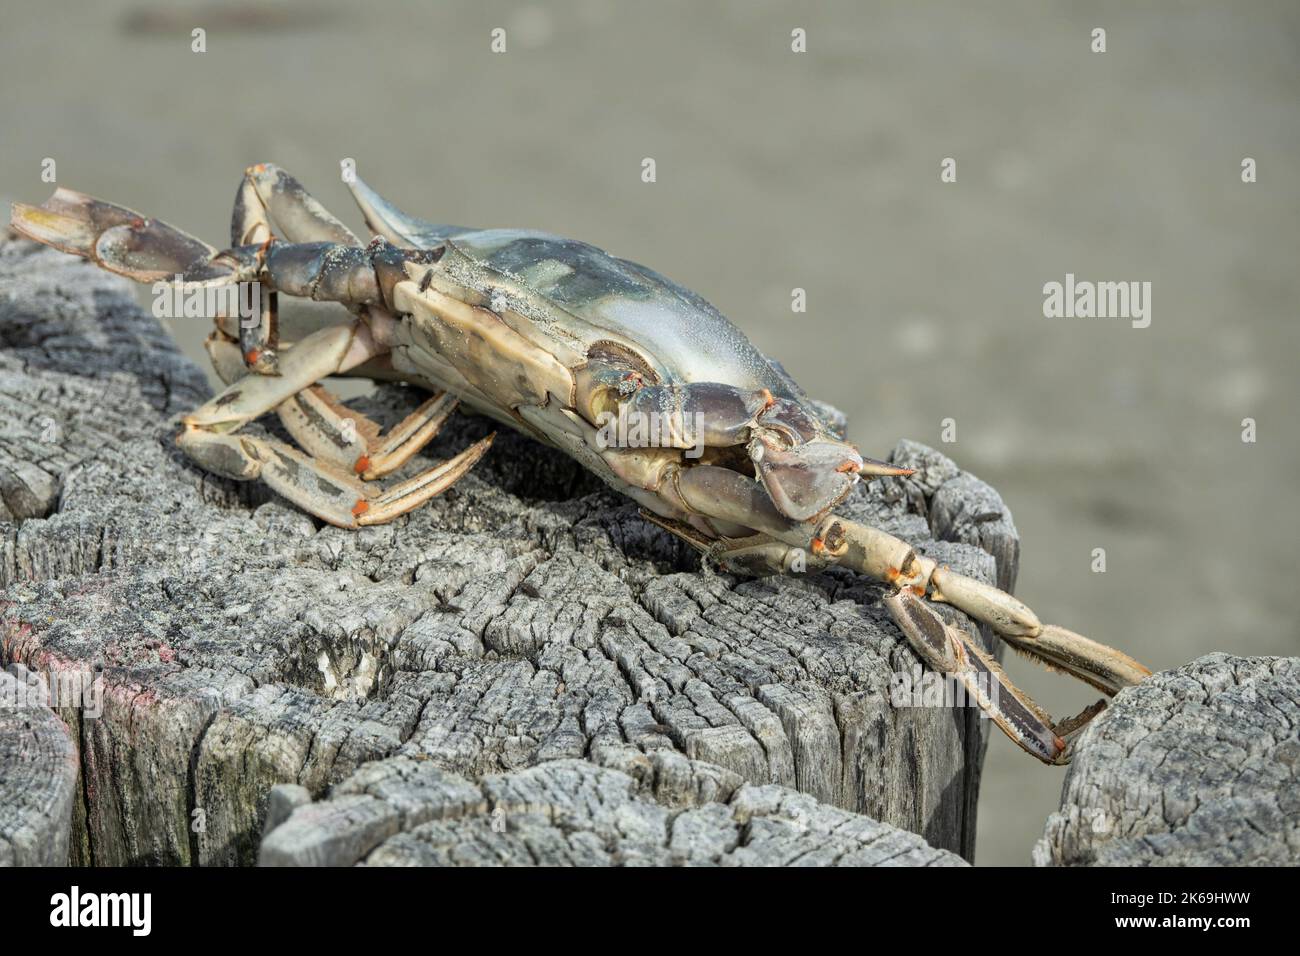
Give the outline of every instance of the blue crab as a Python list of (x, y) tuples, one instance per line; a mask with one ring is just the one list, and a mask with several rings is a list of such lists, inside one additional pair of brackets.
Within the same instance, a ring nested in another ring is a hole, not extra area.
[[(235, 198), (230, 247), (220, 251), (158, 220), (61, 187), (42, 207), (14, 204), (11, 222), (22, 234), (144, 283), (178, 279), (184, 288), (253, 284), (267, 306), (252, 317), (219, 317), (206, 346), (225, 390), (184, 417), (177, 443), (201, 467), (233, 479), (261, 479), (289, 501), (325, 521), (348, 529), (391, 521), (453, 485), (489, 450), (491, 435), (424, 473), (385, 488), (377, 481), (402, 466), (431, 439), (459, 402), (565, 452), (642, 507), (643, 514), (731, 571), (762, 574), (845, 565), (886, 586), (885, 604), (914, 650), (930, 666), (958, 678), (1010, 739), (1047, 763), (1067, 761), (1070, 739), (1105, 703), (1058, 724), (1013, 684), (977, 640), (936, 613), (927, 602), (946, 602), (987, 624), (1018, 651), (1113, 694), (1150, 674), (1127, 655), (1057, 626), (1046, 625), (1014, 596), (937, 564), (896, 537), (833, 512), (862, 477), (907, 475), (907, 470), (863, 456), (846, 441), (842, 419), (809, 396), (706, 300), (655, 272), (586, 244), (534, 231), (437, 225), (404, 214), (356, 178), (349, 183), (374, 239), (364, 243), (281, 169), (263, 163), (247, 169)], [(344, 405), (319, 382), (343, 374), (411, 382), (434, 395), (389, 432)], [(282, 342), (275, 304), (279, 293), (342, 304), (338, 320)], [(239, 429), (269, 411), (275, 412), (299, 447)]]

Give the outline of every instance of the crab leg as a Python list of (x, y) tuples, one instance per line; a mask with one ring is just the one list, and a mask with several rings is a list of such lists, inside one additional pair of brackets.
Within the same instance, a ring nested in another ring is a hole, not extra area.
[[(436, 261), (441, 251), (401, 250), (379, 239), (364, 248), (291, 178), (269, 167), (251, 168), (237, 198), (232, 233), (260, 240), (219, 252), (167, 224), (62, 188), (42, 208), (15, 204), (12, 221), (20, 232), (141, 282), (181, 277), (182, 283), (221, 285), (259, 281), (269, 290), (345, 304), (361, 315), (348, 324), (325, 327), (305, 336), (268, 366), (240, 349), (249, 373), (237, 379), (227, 346), (235, 342), (220, 331), (208, 346), (227, 388), (182, 419), (185, 429), (177, 439), (179, 447), (206, 469), (238, 480), (261, 478), (300, 507), (333, 524), (348, 527), (382, 523), (414, 509), (461, 478), (491, 445), (491, 435), (440, 465), (383, 492), (356, 477), (378, 477), (398, 468), (431, 439), (456, 404), (446, 395), (428, 401), (381, 443), (374, 423), (349, 413), (315, 386), (321, 379), (353, 369), (390, 351), (384, 331), (391, 318), (383, 309), (395, 283), (405, 278), (403, 263)], [(276, 408), (289, 429), (311, 453), (305, 454), (273, 439), (231, 434), (250, 421)], [(330, 235), (321, 242), (275, 242), (270, 231), (270, 218), (289, 223), (294, 235)], [(361, 443), (344, 427), (351, 416)], [(254, 342), (270, 341), (264, 328), (253, 337)]]
[(971, 636), (944, 621), (928, 604), (909, 590), (901, 589), (886, 596), (884, 603), (916, 653), (932, 668), (956, 678), (980, 708), (1018, 746), (1047, 763), (1067, 762), (1067, 740), (1104, 707), (1104, 701), (1100, 701), (1076, 717), (1058, 724), (1031, 699), (1014, 685), (1000, 666)]
[(397, 470), (433, 438), (459, 403), (458, 399), (449, 393), (444, 392), (429, 399), (396, 426), (379, 442), (373, 443), (365, 463), (366, 467), (361, 468), (362, 462), (356, 463), (363, 478), (370, 479), (381, 477)]
[(344, 245), (361, 246), (360, 239), (308, 192), (296, 178), (273, 164), (259, 163), (247, 168), (236, 196), (232, 217), (231, 246), (265, 243), (273, 234), (272, 223), (279, 228), (279, 236), (291, 242), (330, 242)]
[[(347, 370), (385, 352), (364, 322), (328, 327), (305, 337), (280, 357), (278, 375), (267, 376), (251, 371), (183, 419), (186, 429), (177, 441), (184, 451), (206, 469), (238, 480), (260, 478), (298, 506), (332, 524), (347, 527), (384, 523), (419, 506), (461, 478), (491, 446), (491, 435), (446, 462), (380, 493), (356, 476), (373, 478), (397, 468), (430, 440), (455, 406), (455, 400), (445, 395), (430, 400), (400, 424), (387, 441), (379, 444), (377, 425), (360, 415), (349, 436), (347, 411), (315, 384), (321, 379)], [(305, 454), (274, 440), (229, 434), (247, 422), (277, 408), (284, 423), (310, 454)], [(380, 467), (374, 468), (367, 452), (373, 447), (380, 456)]]
[[(449, 393), (441, 393), (429, 399), (385, 434), (381, 434), (381, 426), (363, 414), (347, 407), (324, 386), (314, 385), (288, 398), (276, 408), (277, 415), (295, 441), (312, 455), (367, 480), (383, 477), (403, 466), (435, 436), (460, 402)], [(238, 344), (215, 331), (204, 344), (221, 380), (229, 386), (246, 373)]]
[(277, 415), (297, 444), (315, 458), (325, 461), (350, 474), (357, 473), (357, 463), (365, 459), (371, 443), (379, 433), (380, 426), (364, 415), (348, 410), (322, 385), (315, 385), (298, 393), (275, 408)]
[(779, 572), (790, 569), (792, 553), (807, 552), (807, 567), (836, 563), (850, 567), (894, 589), (886, 604), (916, 652), (931, 666), (953, 674), (967, 686), (979, 704), (1018, 745), (1049, 763), (1064, 762), (1066, 741), (1102, 708), (1095, 705), (1072, 719), (1057, 724), (1011, 682), (994, 660), (963, 633), (945, 623), (921, 598), (949, 603), (989, 626), (1018, 650), (1053, 668), (1059, 668), (1111, 695), (1150, 676), (1145, 667), (1118, 651), (1061, 628), (1042, 624), (1032, 610), (1008, 593), (940, 566), (889, 533), (832, 514), (814, 524), (795, 522), (781, 514), (753, 480), (726, 468), (699, 465), (674, 471), (664, 489), (669, 502), (708, 524), (718, 521), (753, 528), (760, 534), (744, 539), (721, 540), (677, 521), (658, 519), (659, 523), (702, 549), (715, 554), (724, 566)]
[[(294, 243), (327, 242), (360, 247), (361, 243), (351, 231), (311, 196), (296, 178), (272, 164), (257, 164), (246, 168), (233, 208), (231, 227), (231, 243), (233, 247), (267, 245), (276, 237), (275, 228), (279, 229), (279, 237)], [(258, 323), (241, 322), (239, 329), (240, 350), (246, 367), (265, 374), (277, 374), (278, 316), (277, 292), (263, 292), (263, 306)]]
[(380, 426), (369, 418), (344, 406), (323, 386), (313, 386), (281, 404), (276, 411), (295, 441), (314, 455), (367, 480), (380, 478), (400, 468), (431, 441), (460, 403), (456, 396), (443, 392), (430, 398), (384, 435), (380, 435)]
[(495, 432), (480, 440), (445, 462), (389, 489), (371, 501), (369, 509), (364, 509), (357, 515), (357, 523), (361, 525), (382, 524), (417, 508), (425, 502), (448, 488), (469, 472), (490, 447), (495, 437)]
[[(317, 380), (365, 361), (382, 351), (363, 324), (325, 328), (303, 339), (281, 357), (279, 376), (264, 376), (252, 371), (182, 420), (186, 427), (178, 439), (180, 447), (205, 469), (239, 480), (261, 479), (301, 508), (333, 524), (349, 528), (384, 523), (423, 504), (462, 477), (490, 447), (493, 435), (481, 440), (444, 463), (382, 492), (363, 482), (355, 473), (371, 476), (368, 456), (345, 458), (352, 446), (335, 402), (324, 398), (312, 387)], [(433, 435), (455, 405), (444, 396), (430, 401), (397, 428), (398, 439), (381, 445), (390, 457), (409, 456)], [(327, 454), (305, 454), (273, 439), (231, 434), (245, 423), (278, 406), (286, 423), (309, 451), (332, 450)], [(357, 429), (370, 448), (367, 430)], [(311, 408), (317, 415), (311, 416), (303, 408)]]
[(385, 523), (416, 508), (442, 492), (466, 474), (489, 448), (494, 436), (489, 435), (442, 464), (381, 493), (353, 477), (276, 440), (237, 434), (223, 434), (192, 428), (182, 432), (177, 441), (183, 451), (205, 469), (237, 480), (261, 479), (295, 505), (333, 525), (349, 529)]
[(328, 326), (307, 336), (281, 357), (277, 376), (249, 375), (235, 381), (206, 403), (184, 417), (184, 424), (227, 432), (266, 412), (322, 379), (360, 363), (382, 351), (363, 324)]
[(955, 606), (988, 625), (1018, 650), (1050, 666), (1060, 669), (1110, 695), (1151, 675), (1149, 670), (1123, 653), (1058, 626), (1042, 624), (1030, 608), (1004, 591), (957, 573), (917, 553), (904, 542), (880, 530), (832, 515), (820, 524), (812, 542), (813, 550), (881, 581)]
[[(1035, 702), (1016, 687), (993, 658), (971, 636), (944, 621), (925, 601), (906, 588), (890, 592), (883, 601), (915, 653), (933, 670), (952, 676), (963, 686), (970, 699), (1018, 746), (1047, 763), (1061, 763), (1067, 760), (1067, 740), (1105, 705), (1100, 702), (1074, 719), (1056, 724)], [(804, 553), (765, 534), (724, 541), (712, 540), (690, 526), (643, 511), (643, 516), (694, 545), (700, 551), (715, 558), (727, 570), (753, 574), (787, 573), (793, 569), (809, 570), (827, 565), (824, 557)]]

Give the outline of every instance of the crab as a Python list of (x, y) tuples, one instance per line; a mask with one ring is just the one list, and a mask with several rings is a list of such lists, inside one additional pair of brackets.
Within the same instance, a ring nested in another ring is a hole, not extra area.
[[(1055, 721), (1013, 684), (978, 639), (937, 613), (931, 602), (946, 602), (987, 625), (1016, 650), (1112, 695), (1151, 674), (1127, 655), (1058, 626), (1047, 625), (1010, 593), (955, 572), (880, 529), (836, 515), (835, 510), (862, 478), (907, 476), (911, 471), (861, 455), (846, 439), (843, 418), (811, 397), (706, 300), (652, 270), (580, 242), (534, 231), (439, 225), (406, 215), (354, 176), (346, 179), (374, 238), (364, 243), (284, 170), (262, 163), (246, 169), (236, 196), (229, 248), (220, 251), (160, 221), (61, 187), (40, 207), (15, 203), (10, 222), (21, 234), (140, 282), (177, 282), (185, 289), (250, 285), (265, 306), (249, 315), (219, 316), (206, 347), (225, 389), (183, 418), (177, 445), (201, 467), (234, 480), (260, 479), (298, 507), (330, 524), (351, 528), (390, 522), (452, 486), (490, 449), (492, 434), (417, 476), (385, 487), (379, 480), (405, 465), (436, 433), (459, 403), (561, 450), (640, 506), (644, 516), (684, 540), (728, 572), (769, 575), (841, 564), (883, 585), (886, 606), (911, 647), (928, 666), (955, 677), (1011, 740), (1046, 763), (1066, 763), (1073, 737), (1106, 705), (1104, 699), (1069, 720)], [(320, 382), (341, 374), (409, 382), (433, 395), (390, 431), (346, 406)], [(338, 320), (295, 335), (282, 334), (276, 306), (278, 293), (342, 304)], [(299, 447), (240, 428), (273, 411)]]

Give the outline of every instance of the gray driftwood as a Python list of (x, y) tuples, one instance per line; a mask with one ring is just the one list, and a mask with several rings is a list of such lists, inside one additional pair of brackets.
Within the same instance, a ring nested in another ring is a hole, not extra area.
[[(208, 394), (203, 377), (134, 300), (126, 283), (66, 256), (9, 238), (0, 248), (0, 663), (103, 678), (103, 714), (60, 707), (80, 753), (70, 857), (78, 863), (254, 863), (264, 830), (311, 797), (310, 819), (327, 820), (376, 765), (432, 767), (464, 798), (491, 802), (498, 788), (573, 788), (573, 826), (584, 854), (606, 831), (606, 820), (579, 793), (616, 793), (647, 830), (600, 852), (662, 859), (678, 853), (681, 834), (696, 832), (728, 862), (780, 859), (777, 838), (755, 845), (753, 818), (774, 827), (784, 805), (803, 807), (813, 833), (841, 808), (920, 835), (933, 846), (972, 856), (979, 771), (989, 724), (964, 708), (892, 708), (886, 695), (892, 677), (916, 663), (880, 604), (880, 591), (845, 570), (769, 581), (718, 576), (562, 456), (516, 435), (502, 433), (489, 456), (465, 481), (406, 520), (357, 533), (322, 526), (257, 485), (227, 482), (193, 468), (174, 448), (175, 417)], [(929, 448), (902, 442), (894, 457), (921, 469), (916, 479), (875, 481), (846, 504), (846, 513), (888, 528), (967, 574), (1011, 584), (1018, 554), (1014, 526), (996, 493)], [(393, 806), (353, 800), (363, 818), (315, 839), (347, 846), (345, 857), (382, 834), (381, 861), (457, 858), (481, 820), (393, 834)], [(808, 853), (855, 859), (875, 853), (875, 823), (855, 819), (843, 839), (802, 836)], [(482, 420), (458, 416), (427, 454), (444, 457), (489, 430)], [(363, 403), (368, 413), (392, 423), (418, 399), (413, 391), (389, 386)], [(879, 847), (923, 863), (940, 858), (893, 832)]]
[(1067, 775), (1060, 812), (1051, 815), (1033, 856), (1038, 865), (1300, 865), (1300, 658), (1244, 658), (1217, 653), (1153, 677), (1117, 696), (1108, 713), (1085, 732)]

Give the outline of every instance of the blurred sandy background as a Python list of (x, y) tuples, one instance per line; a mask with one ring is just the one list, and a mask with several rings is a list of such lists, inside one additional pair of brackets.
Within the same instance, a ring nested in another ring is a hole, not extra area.
[[(864, 453), (882, 455), (903, 435), (934, 444), (994, 484), (1010, 504), (1024, 540), (1019, 594), (1048, 618), (1125, 649), (1158, 670), (1219, 648), (1245, 654), (1300, 654), (1296, 601), (1300, 270), (1300, 7), (1293, 3), (919, 3), (631, 2), (342, 4), (5, 3), (0, 41), (0, 194), (39, 203), (51, 190), (39, 177), (42, 158), (55, 158), (59, 182), (143, 210), (222, 245), (238, 177), (249, 162), (271, 159), (297, 174), (328, 206), (359, 225), (339, 178), (339, 159), (353, 157), (367, 182), (412, 211), (443, 222), (534, 227), (581, 238), (658, 269), (706, 295), (811, 391), (845, 409)], [(1058, 796), (1063, 771), (1044, 769), (995, 733), (983, 786), (976, 862), (1023, 864)], [(1121, 320), (1043, 318), (1041, 286), (1070, 272), (1082, 279), (1151, 281), (1153, 324), (1142, 331)], [(1011, 673), (1059, 716), (1096, 696), (1016, 658)], [(178, 337), (199, 362), (204, 329), (175, 322)], [(808, 314), (791, 315), (791, 288), (807, 289)], [(958, 182), (939, 183), (942, 158), (957, 158)], [(488, 51), (492, 28), (507, 29), (507, 54)], [(1090, 30), (1107, 29), (1108, 53), (1090, 53)], [(940, 420), (957, 420), (957, 443), (940, 444)], [(1258, 420), (1258, 443), (1241, 443), (1242, 418)], [(1240, 161), (1257, 159), (1258, 183), (1241, 183)], [(792, 28), (807, 30), (808, 53), (790, 52)], [(641, 183), (642, 158), (657, 160), (658, 183)], [(190, 52), (193, 27), (207, 29), (207, 53)], [(1095, 547), (1106, 548), (1108, 572), (1089, 570)]]

